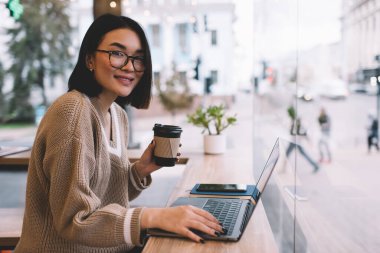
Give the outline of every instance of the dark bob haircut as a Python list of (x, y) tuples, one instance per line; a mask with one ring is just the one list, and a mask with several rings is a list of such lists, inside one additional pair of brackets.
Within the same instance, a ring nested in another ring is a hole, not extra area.
[(126, 28), (136, 32), (141, 42), (145, 61), (145, 70), (141, 79), (128, 97), (117, 97), (116, 102), (122, 106), (129, 104), (137, 108), (148, 108), (151, 100), (152, 74), (152, 63), (150, 51), (147, 39), (141, 26), (135, 21), (127, 17), (121, 16), (117, 16), (109, 14), (105, 14), (97, 18), (91, 25), (86, 33), (82, 42), (77, 63), (69, 79), (68, 85), (70, 91), (75, 89), (91, 97), (95, 97), (99, 95), (103, 88), (95, 79), (92, 72), (87, 68), (86, 61), (86, 57), (95, 53), (105, 34), (115, 29)]

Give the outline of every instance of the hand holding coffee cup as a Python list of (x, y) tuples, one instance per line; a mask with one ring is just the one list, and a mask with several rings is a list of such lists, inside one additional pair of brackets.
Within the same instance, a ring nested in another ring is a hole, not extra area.
[(154, 153), (153, 157), (156, 164), (160, 166), (170, 167), (174, 166), (177, 159), (177, 154), (179, 150), (180, 144), (180, 139), (182, 128), (178, 126), (171, 125), (167, 125), (155, 124), (153, 129), (154, 133), (155, 146)]

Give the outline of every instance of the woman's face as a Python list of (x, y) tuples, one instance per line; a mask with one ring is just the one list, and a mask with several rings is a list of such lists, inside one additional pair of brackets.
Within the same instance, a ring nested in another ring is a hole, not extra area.
[[(101, 95), (106, 95), (115, 99), (119, 96), (124, 97), (129, 96), (142, 77), (144, 72), (136, 72), (130, 58), (126, 65), (119, 69), (112, 66), (110, 62), (110, 55), (106, 52), (96, 51), (94, 55), (90, 56), (87, 64), (90, 69), (93, 69), (94, 76), (97, 81), (103, 88)], [(137, 34), (132, 30), (125, 28), (122, 28), (107, 32), (96, 50), (117, 51), (116, 53), (121, 52), (133, 57), (144, 57), (140, 40)]]

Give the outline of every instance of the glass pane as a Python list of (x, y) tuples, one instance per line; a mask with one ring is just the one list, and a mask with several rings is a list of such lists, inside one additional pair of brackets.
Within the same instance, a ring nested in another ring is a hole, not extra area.
[(292, 1), (255, 1), (255, 68), (253, 80), (255, 95), (255, 148), (268, 147), (277, 135), (284, 139), (283, 151), (284, 161), (273, 180), (276, 180), (265, 194), (272, 196), (263, 199), (280, 252), (376, 252), (380, 244), (376, 237), (380, 231), (380, 199), (376, 193), (376, 185), (380, 172), (377, 168), (380, 161), (380, 154), (378, 150), (378, 123), (380, 99), (378, 78), (379, 74), (380, 34), (378, 13), (370, 11), (375, 8), (375, 1)]
[[(300, 239), (305, 240), (299, 225), (295, 217), (295, 199), (291, 198), (286, 191), (287, 187), (292, 190), (295, 186), (294, 180), (295, 169), (288, 161), (285, 151), (289, 145), (289, 120), (287, 114), (287, 107), (292, 104), (293, 94), (296, 89), (296, 47), (297, 12), (294, 6), (295, 1), (254, 1), (254, 71), (252, 80), (254, 88), (254, 155), (255, 168), (261, 168), (267, 157), (268, 153), (277, 137), (281, 137), (280, 146), (281, 151), (280, 159), (263, 195), (262, 201), (278, 247), (279, 252), (295, 252), (295, 241)], [(285, 63), (281, 63), (278, 59), (287, 56)], [(306, 252), (302, 249), (298, 248), (302, 252)], [(254, 177), (257, 178), (257, 172)]]

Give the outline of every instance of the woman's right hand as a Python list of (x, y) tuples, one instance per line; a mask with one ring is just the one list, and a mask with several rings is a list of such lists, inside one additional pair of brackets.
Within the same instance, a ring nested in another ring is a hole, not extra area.
[(196, 230), (215, 237), (223, 233), (223, 229), (218, 220), (208, 212), (199, 208), (188, 205), (186, 206), (182, 206), (163, 208), (145, 208), (142, 215), (141, 224), (141, 229), (153, 228), (157, 228), (185, 236), (196, 242), (204, 242), (203, 238), (191, 231), (191, 229)]

